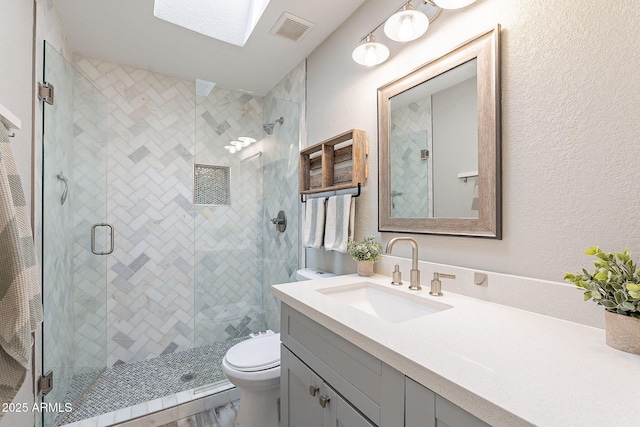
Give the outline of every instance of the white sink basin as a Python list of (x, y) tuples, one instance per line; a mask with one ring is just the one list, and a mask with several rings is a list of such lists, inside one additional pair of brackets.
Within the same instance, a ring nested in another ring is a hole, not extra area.
[(446, 304), (433, 301), (409, 294), (371, 282), (362, 282), (319, 289), (317, 291), (343, 303), (363, 311), (378, 318), (394, 323), (398, 323), (433, 314), (453, 307)]

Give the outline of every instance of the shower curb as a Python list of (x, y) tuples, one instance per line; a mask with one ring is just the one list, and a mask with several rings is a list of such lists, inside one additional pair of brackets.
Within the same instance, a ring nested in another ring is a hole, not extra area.
[(107, 427), (111, 426), (126, 427), (138, 427), (157, 426), (170, 423), (189, 416), (225, 405), (240, 398), (240, 390), (231, 384), (227, 383), (216, 386), (206, 386), (174, 394), (98, 416), (63, 425), (65, 427)]

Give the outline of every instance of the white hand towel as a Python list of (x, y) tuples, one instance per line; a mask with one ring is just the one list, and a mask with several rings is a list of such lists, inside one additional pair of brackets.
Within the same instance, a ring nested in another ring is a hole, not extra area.
[(348, 239), (353, 238), (354, 234), (355, 202), (350, 194), (347, 195), (333, 196), (328, 199), (327, 207), (325, 231), (325, 240), (324, 244), (326, 250), (333, 250), (341, 252), (346, 252)]
[(305, 221), (304, 226), (303, 241), (304, 247), (319, 248), (323, 245), (323, 240), (325, 228), (325, 202), (326, 198), (320, 197), (322, 198), (311, 198), (306, 201)]

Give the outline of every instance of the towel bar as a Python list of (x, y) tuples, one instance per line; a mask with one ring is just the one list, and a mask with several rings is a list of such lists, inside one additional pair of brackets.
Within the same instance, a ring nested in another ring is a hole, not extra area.
[[(358, 183), (357, 186), (357, 193), (353, 194), (352, 197), (359, 197), (361, 194), (361, 183)], [(306, 203), (305, 197), (305, 194), (300, 194), (301, 203)]]

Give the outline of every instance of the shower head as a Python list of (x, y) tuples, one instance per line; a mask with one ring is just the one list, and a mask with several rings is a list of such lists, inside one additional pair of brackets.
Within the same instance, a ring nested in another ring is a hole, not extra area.
[(266, 134), (271, 135), (275, 126), (276, 123), (282, 125), (284, 120), (282, 116), (280, 118), (271, 123), (265, 124), (263, 124), (263, 130)]

